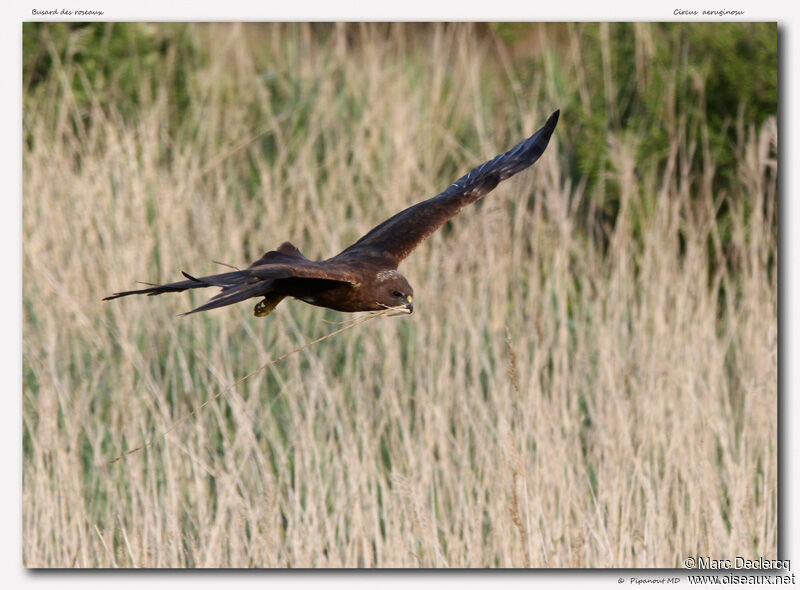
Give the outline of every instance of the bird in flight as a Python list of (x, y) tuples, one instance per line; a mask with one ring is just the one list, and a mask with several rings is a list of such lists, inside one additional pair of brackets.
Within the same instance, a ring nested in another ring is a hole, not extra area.
[(480, 165), (457, 180), (440, 194), (410, 207), (384, 221), (336, 256), (322, 261), (311, 261), (289, 242), (284, 242), (276, 250), (267, 252), (245, 269), (196, 278), (184, 272), (185, 280), (117, 293), (103, 299), (108, 300), (135, 294), (155, 295), (207, 287), (218, 287), (222, 290), (207, 302), (184, 315), (226, 306), (251, 298), (262, 298), (253, 309), (257, 317), (267, 316), (285, 297), (293, 297), (313, 305), (345, 312), (376, 311), (391, 308), (407, 313), (413, 312), (413, 289), (405, 277), (397, 271), (398, 265), (424, 240), (462, 209), (493, 190), (499, 183), (529, 167), (542, 155), (557, 124), (560, 112), (556, 109), (542, 128), (510, 150)]

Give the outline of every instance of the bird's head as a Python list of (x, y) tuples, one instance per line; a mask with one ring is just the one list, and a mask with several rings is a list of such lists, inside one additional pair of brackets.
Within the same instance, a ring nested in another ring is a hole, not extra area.
[(378, 281), (376, 293), (376, 303), (382, 308), (402, 308), (398, 311), (409, 314), (413, 312), (413, 289), (405, 277), (396, 271), (392, 270), (378, 273)]

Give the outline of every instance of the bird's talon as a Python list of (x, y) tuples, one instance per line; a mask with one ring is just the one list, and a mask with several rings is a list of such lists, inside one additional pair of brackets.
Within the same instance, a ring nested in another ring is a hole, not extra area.
[(266, 297), (255, 305), (254, 310), (254, 315), (257, 317), (263, 317), (271, 313), (284, 297), (283, 295), (278, 295), (280, 296)]

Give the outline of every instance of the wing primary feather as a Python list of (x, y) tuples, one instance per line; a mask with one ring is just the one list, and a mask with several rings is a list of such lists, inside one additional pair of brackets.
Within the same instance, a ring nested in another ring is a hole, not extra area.
[(404, 259), (424, 240), (462, 209), (494, 189), (499, 183), (529, 167), (543, 154), (559, 119), (560, 111), (556, 110), (538, 131), (509, 150), (476, 167), (450, 185), (447, 189), (438, 195), (408, 208), (379, 224), (339, 255), (348, 256), (355, 251), (362, 253), (366, 251), (391, 257), (396, 265)]
[(202, 284), (208, 286), (212, 286), (214, 285), (205, 281), (197, 278), (191, 275), (184, 271), (181, 271), (181, 274), (188, 279)]

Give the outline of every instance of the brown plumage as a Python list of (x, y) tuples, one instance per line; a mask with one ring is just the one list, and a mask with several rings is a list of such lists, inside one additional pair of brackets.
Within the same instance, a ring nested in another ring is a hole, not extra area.
[(407, 280), (397, 270), (398, 265), (425, 239), (466, 206), (474, 202), (495, 188), (499, 183), (532, 165), (545, 150), (559, 117), (556, 110), (542, 128), (510, 150), (479, 166), (460, 178), (439, 195), (410, 207), (379, 224), (356, 242), (334, 257), (323, 261), (310, 261), (290, 242), (285, 242), (274, 251), (270, 251), (245, 269), (196, 278), (184, 272), (185, 280), (111, 295), (104, 300), (135, 294), (155, 295), (204, 287), (220, 287), (222, 291), (205, 304), (187, 313), (194, 313), (228, 305), (255, 297), (263, 298), (255, 307), (255, 316), (266, 316), (284, 297), (293, 297), (314, 305), (346, 312), (373, 311), (398, 306), (410, 313), (413, 309), (413, 290)]

